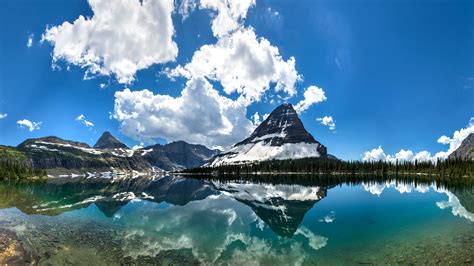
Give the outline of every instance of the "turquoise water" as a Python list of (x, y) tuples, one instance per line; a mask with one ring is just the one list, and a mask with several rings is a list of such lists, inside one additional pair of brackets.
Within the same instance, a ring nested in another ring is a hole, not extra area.
[(470, 188), (449, 189), (430, 184), (413, 184), (390, 181), (350, 184), (326, 185), (322, 183), (306, 185), (292, 185), (243, 182), (225, 182), (168, 176), (167, 177), (106, 179), (102, 178), (61, 178), (38, 184), (0, 183), (0, 255), (0, 262), (52, 264), (72, 264), (95, 265), (128, 263), (137, 264), (197, 264), (282, 265), (317, 264), (321, 265), (362, 264), (472, 264), (474, 251), (474, 190)]

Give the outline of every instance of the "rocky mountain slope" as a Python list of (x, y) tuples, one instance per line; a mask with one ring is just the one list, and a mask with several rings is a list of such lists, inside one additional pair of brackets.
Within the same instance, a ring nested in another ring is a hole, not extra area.
[(248, 138), (236, 144), (230, 150), (216, 156), (207, 166), (217, 166), (225, 164), (234, 164), (275, 159), (292, 159), (310, 157), (322, 157), (327, 156), (327, 148), (314, 139), (314, 138), (304, 127), (295, 110), (291, 104), (283, 104), (278, 107), (270, 114), (266, 120), (262, 122)]
[(24, 162), (35, 169), (46, 169), (51, 174), (55, 175), (76, 173), (99, 172), (105, 173), (136, 171), (141, 172), (170, 171), (201, 166), (210, 158), (216, 154), (217, 150), (211, 150), (201, 145), (197, 145), (189, 144), (183, 141), (174, 142), (164, 145), (154, 145), (146, 148), (131, 150), (108, 132), (104, 132), (95, 145), (92, 147), (85, 143), (66, 140), (53, 136), (26, 140), (15, 148), (9, 147), (10, 150), (17, 152), (22, 156)]
[(34, 139), (29, 139), (20, 144), (17, 149), (25, 154), (31, 161), (33, 168), (38, 169), (47, 169), (53, 172), (91, 172), (116, 171), (145, 171), (152, 168), (150, 164), (140, 156), (134, 154), (134, 152), (128, 149), (98, 149), (90, 148), (89, 144), (65, 140), (53, 136)]
[(459, 147), (453, 153), (449, 155), (449, 158), (452, 159), (456, 158), (474, 160), (474, 133), (471, 133), (469, 136), (464, 139)]
[(212, 150), (202, 145), (190, 144), (183, 141), (178, 141), (163, 145), (158, 144), (141, 149), (144, 158), (150, 163), (155, 166), (167, 171), (178, 170), (189, 168), (193, 168), (201, 166), (207, 161), (219, 152), (219, 150)]

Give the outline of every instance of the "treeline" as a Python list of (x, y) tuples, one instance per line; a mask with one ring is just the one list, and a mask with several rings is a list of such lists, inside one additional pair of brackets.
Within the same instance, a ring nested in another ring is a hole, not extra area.
[(43, 178), (47, 177), (46, 171), (41, 169), (33, 169), (29, 167), (24, 163), (20, 161), (14, 160), (10, 160), (2, 159), (0, 162), (0, 180), (9, 179), (29, 179), (34, 177), (39, 178)]
[(474, 161), (470, 160), (455, 159), (439, 160), (435, 163), (431, 162), (396, 162), (394, 163), (382, 161), (374, 162), (348, 161), (320, 158), (305, 158), (301, 159), (274, 160), (258, 162), (246, 164), (226, 165), (215, 167), (206, 167), (184, 170), (188, 173), (203, 174), (241, 174), (264, 173), (295, 173), (341, 175), (376, 175), (380, 176), (387, 175), (396, 175), (414, 174), (431, 175), (444, 179), (461, 178), (474, 178)]

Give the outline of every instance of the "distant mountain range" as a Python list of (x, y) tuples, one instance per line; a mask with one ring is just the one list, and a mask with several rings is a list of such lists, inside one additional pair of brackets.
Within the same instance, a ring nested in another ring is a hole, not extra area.
[(13, 150), (21, 155), (22, 160), (30, 166), (36, 169), (46, 169), (51, 175), (93, 173), (100, 172), (104, 174), (117, 172), (132, 171), (143, 172), (174, 171), (189, 168), (199, 167), (215, 155), (219, 151), (209, 149), (202, 145), (189, 144), (183, 141), (172, 142), (163, 146), (159, 144), (134, 150), (130, 149), (124, 144), (114, 137), (111, 133), (106, 131), (102, 135), (98, 140), (96, 144), (92, 147), (85, 143), (66, 140), (54, 136), (32, 139), (28, 139), (16, 147), (8, 147), (10, 151)]

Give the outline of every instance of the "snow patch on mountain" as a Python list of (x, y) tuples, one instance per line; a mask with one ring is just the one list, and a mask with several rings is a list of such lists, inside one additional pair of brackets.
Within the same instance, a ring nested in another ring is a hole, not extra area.
[(262, 161), (275, 159), (279, 160), (288, 159), (294, 159), (310, 157), (319, 157), (320, 155), (318, 151), (319, 144), (311, 143), (286, 143), (280, 146), (271, 146), (270, 143), (258, 142), (257, 143), (247, 144), (235, 147), (225, 153), (225, 156), (219, 156), (215, 158), (216, 159), (207, 165), (212, 166), (217, 166), (225, 164), (235, 164), (246, 163), (254, 161)]

